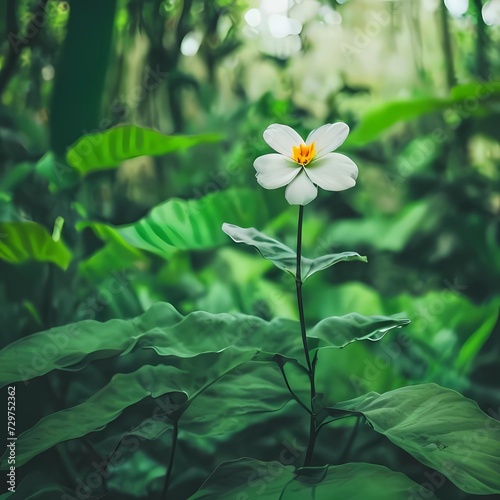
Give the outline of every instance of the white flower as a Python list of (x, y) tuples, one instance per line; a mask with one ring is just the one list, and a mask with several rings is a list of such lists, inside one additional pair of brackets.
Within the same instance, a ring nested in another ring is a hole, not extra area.
[(338, 148), (345, 140), (349, 132), (349, 127), (343, 122), (324, 125), (310, 133), (305, 142), (296, 131), (286, 125), (276, 124), (270, 125), (263, 134), (265, 140), (277, 153), (268, 154), (257, 158), (254, 163), (257, 180), (261, 186), (267, 189), (274, 189), (286, 186), (285, 196), (288, 202), (293, 205), (306, 205), (315, 199), (317, 195), (317, 186), (330, 191), (340, 191), (348, 189), (355, 185), (358, 174), (358, 169), (355, 163), (347, 156), (331, 152)]

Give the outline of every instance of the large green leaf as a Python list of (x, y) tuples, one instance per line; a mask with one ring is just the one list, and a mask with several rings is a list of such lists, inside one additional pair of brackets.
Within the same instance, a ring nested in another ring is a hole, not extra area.
[[(40, 420), (35, 426), (19, 435), (16, 444), (16, 465), (22, 465), (40, 453), (61, 442), (80, 437), (101, 429), (114, 420), (127, 408), (149, 396), (158, 397), (168, 393), (184, 393), (188, 397), (182, 408), (187, 408), (191, 401), (220, 378), (235, 368), (256, 357), (257, 351), (229, 348), (216, 353), (206, 353), (180, 363), (176, 366), (146, 365), (131, 373), (122, 373), (115, 375), (107, 385), (81, 404), (49, 415)], [(2, 467), (6, 467), (5, 453), (2, 459)]]
[(433, 384), (425, 384), (400, 388), (383, 394), (371, 393), (351, 401), (335, 404), (334, 409), (355, 411), (363, 414), (377, 432), (384, 434), (395, 444), (405, 450), (426, 465), (435, 469), (447, 477), (462, 490), (472, 494), (489, 494), (500, 493), (500, 422), (484, 414), (475, 402), (452, 390)]
[[(399, 500), (412, 497), (412, 492), (418, 492), (422, 487), (404, 475), (382, 466), (364, 463), (350, 463), (337, 466), (330, 465), (323, 467), (298, 469), (295, 473), (293, 467), (284, 465), (278, 462), (264, 462), (247, 458), (221, 464), (190, 499), (194, 500), (209, 499), (227, 500), (259, 498), (261, 500), (329, 500), (333, 498), (346, 499)], [(435, 498), (432, 493), (424, 489), (426, 498)]]
[[(131, 320), (122, 320), (114, 319), (104, 323), (91, 320), (87, 320), (51, 329), (28, 336), (10, 344), (0, 351), (0, 362), (2, 369), (0, 376), (0, 386), (17, 381), (25, 381), (45, 374), (55, 369), (61, 369), (74, 366), (87, 358), (92, 359), (104, 358), (129, 352), (147, 334), (155, 331), (161, 324), (170, 325), (178, 323), (184, 317), (168, 304), (157, 304), (143, 315)], [(119, 285), (118, 281), (113, 287)]]
[(81, 221), (75, 225), (77, 230), (82, 230), (87, 228), (93, 231), (96, 236), (105, 242), (105, 245), (90, 256), (79, 263), (79, 271), (94, 283), (109, 277), (110, 273), (123, 271), (124, 269), (135, 268), (145, 269), (149, 267), (149, 259), (145, 253), (126, 242), (120, 235), (116, 229), (106, 224), (92, 221)]
[(230, 189), (214, 193), (199, 199), (186, 200), (172, 199), (156, 207), (144, 218), (130, 225), (117, 227), (119, 234), (131, 245), (156, 253), (166, 258), (178, 249), (185, 250), (197, 250), (211, 248), (225, 243), (226, 238), (220, 229), (224, 221), (230, 216), (233, 221), (239, 224), (254, 224), (266, 218), (266, 208), (259, 192), (246, 189)]
[[(212, 314), (201, 311), (182, 316), (171, 304), (157, 303), (141, 316), (130, 320), (114, 319), (104, 323), (91, 320), (86, 320), (37, 333), (10, 344), (0, 351), (0, 363), (2, 370), (0, 377), (0, 386), (43, 375), (55, 369), (73, 368), (83, 362), (125, 354), (136, 348), (146, 347), (154, 349), (158, 354), (183, 358), (189, 358), (205, 352), (215, 352), (230, 346), (246, 349), (250, 348), (301, 360), (303, 355), (299, 323), (291, 320), (275, 319), (269, 322), (257, 317), (238, 314)], [(379, 338), (388, 329), (404, 325), (409, 321), (380, 316), (368, 317), (353, 314), (343, 317), (335, 317), (324, 320), (313, 329), (309, 338), (310, 348), (333, 347), (340, 348), (357, 339), (362, 340)]]
[(311, 330), (310, 337), (317, 338), (319, 347), (329, 347), (342, 348), (355, 341), (364, 340), (379, 341), (386, 333), (395, 328), (400, 328), (409, 324), (410, 319), (382, 316), (364, 316), (356, 313), (352, 313), (344, 316), (327, 318), (321, 321)]
[(441, 111), (468, 99), (472, 99), (477, 105), (497, 97), (500, 92), (500, 82), (473, 82), (454, 87), (447, 98), (421, 97), (387, 102), (368, 111), (361, 119), (358, 125), (346, 140), (346, 145), (353, 146), (363, 145), (372, 141), (391, 126), (398, 122), (410, 120), (429, 113)]
[(71, 166), (68, 165), (66, 161), (61, 155), (57, 155), (53, 152), (49, 151), (35, 164), (35, 172), (49, 182), (49, 191), (56, 192), (61, 189), (66, 189), (76, 185), (81, 181), (81, 174)]
[(428, 227), (433, 222), (433, 208), (428, 201), (424, 200), (410, 205), (396, 215), (377, 215), (369, 218), (359, 219), (346, 219), (335, 224), (327, 233), (326, 239), (340, 245), (359, 246), (370, 246), (379, 250), (397, 252), (403, 250), (412, 237), (418, 232)]
[(497, 98), (500, 94), (500, 81), (480, 81), (478, 82), (471, 82), (454, 86), (451, 90), (450, 95), (454, 101), (463, 101), (470, 98), (479, 101), (484, 101), (493, 98)]
[(37, 223), (29, 221), (25, 222), (0, 222), (0, 258), (8, 262), (16, 264), (22, 263), (29, 260), (33, 260), (53, 263), (65, 270), (68, 266), (72, 257), (71, 253), (64, 244), (62, 240), (55, 241), (45, 228)]
[(75, 492), (64, 486), (55, 484), (51, 478), (47, 477), (47, 474), (39, 470), (35, 470), (27, 474), (21, 481), (16, 483), (15, 493), (8, 492), (0, 495), (0, 500), (47, 500), (62, 499), (60, 500), (72, 499)]
[[(180, 422), (183, 432), (202, 438), (215, 436), (221, 439), (229, 440), (234, 433), (239, 432), (252, 425), (259, 424), (264, 425), (269, 418), (269, 413), (280, 411), (292, 398), (286, 387), (282, 376), (276, 363), (262, 362), (252, 360), (232, 370), (190, 402), (189, 406), (182, 415)], [(142, 425), (128, 433), (132, 435), (138, 435), (146, 439), (155, 439), (171, 427), (171, 421), (162, 418), (153, 425)], [(309, 390), (309, 381), (306, 377), (307, 390)]]
[(171, 304), (157, 303), (141, 316), (130, 320), (114, 319), (103, 323), (91, 320), (85, 320), (34, 334), (10, 344), (0, 351), (0, 362), (2, 369), (0, 376), (0, 386), (17, 381), (26, 380), (43, 375), (55, 369), (73, 368), (82, 362), (125, 354), (137, 347), (150, 347), (161, 355), (189, 358), (204, 352), (215, 352), (230, 346), (258, 349), (273, 353), (282, 352), (288, 356), (302, 357), (299, 324), (294, 321), (279, 318), (269, 322), (257, 317), (238, 314), (212, 314), (199, 311), (183, 317)]
[(217, 134), (205, 134), (190, 136), (173, 136), (165, 135), (157, 131), (133, 125), (120, 125), (104, 131), (87, 134), (76, 141), (69, 149), (66, 157), (68, 164), (83, 174), (98, 170), (113, 168), (125, 160), (145, 155), (154, 156), (162, 155), (185, 149), (201, 143), (217, 142), (222, 138)]
[[(278, 268), (288, 272), (296, 277), (296, 264), (297, 256), (296, 252), (277, 240), (269, 237), (253, 228), (242, 228), (233, 224), (223, 223), (222, 230), (236, 242), (241, 243), (255, 247), (264, 258), (274, 263)], [(345, 252), (338, 254), (331, 254), (312, 259), (302, 257), (301, 262), (301, 279), (304, 281), (313, 274), (343, 261), (358, 261), (367, 262), (366, 258), (354, 252)]]
[(386, 129), (398, 122), (410, 120), (428, 113), (439, 111), (448, 107), (453, 101), (450, 99), (444, 99), (428, 97), (423, 98), (409, 99), (389, 102), (368, 111), (362, 118), (360, 122), (347, 139), (345, 144), (351, 146), (358, 146), (366, 144), (377, 138)]

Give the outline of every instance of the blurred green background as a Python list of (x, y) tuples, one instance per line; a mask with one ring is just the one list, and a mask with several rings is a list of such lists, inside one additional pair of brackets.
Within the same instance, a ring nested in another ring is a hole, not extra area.
[[(360, 171), (356, 188), (342, 193), (322, 192), (304, 211), (304, 255), (314, 258), (331, 251), (355, 251), (368, 257), (368, 263), (343, 264), (311, 278), (303, 288), (307, 322), (313, 324), (328, 316), (356, 311), (363, 314), (405, 313), (412, 321), (402, 342), (396, 335), (374, 345), (359, 344), (331, 354), (338, 373), (336, 392), (347, 399), (371, 390), (380, 392), (414, 383), (435, 382), (476, 400), (484, 411), (499, 419), (500, 291), (499, 215), (500, 211), (500, 0), (465, 0), (323, 1), (309, 0), (114, 0), (58, 1), (1, 0), (0, 5), (0, 321), (2, 328), (0, 347), (38, 331), (84, 319), (132, 318), (159, 301), (170, 302), (183, 314), (198, 310), (297, 319), (294, 284), (253, 251), (234, 246), (220, 228), (223, 221), (258, 228), (294, 247), (297, 210), (286, 203), (282, 189), (266, 191), (256, 184), (252, 163), (257, 156), (270, 152), (261, 134), (271, 123), (285, 123), (304, 135), (327, 122), (345, 121), (352, 132), (340, 151), (355, 159)], [(99, 362), (83, 381), (75, 371), (35, 380), (18, 392), (18, 429), (25, 430), (47, 414), (78, 402), (109, 376)], [(200, 461), (176, 484), (178, 499), (190, 495), (219, 461), (252, 453), (241, 444), (223, 440), (208, 446), (183, 445), (179, 470), (197, 453)], [(144, 445), (118, 479), (108, 485), (115, 498), (149, 498), (146, 486), (163, 475), (157, 450)], [(50, 474), (30, 480), (40, 486), (50, 477), (53, 482), (72, 487), (61, 461), (69, 461), (72, 478), (100, 453), (101, 436), (49, 454)], [(363, 434), (352, 454), (389, 466), (404, 463), (409, 474), (417, 468), (409, 455), (389, 454)], [(18, 470), (19, 479), (44, 469), (39, 458)], [(252, 444), (261, 459), (273, 459), (270, 441)], [(185, 206), (203, 229), (186, 235)], [(440, 498), (471, 498), (447, 483)], [(276, 424), (277, 442), (292, 437), (283, 430), (287, 415)], [(131, 413), (123, 425), (141, 417)], [(328, 455), (324, 441), (317, 454)], [(122, 123), (138, 127), (109, 129)]]

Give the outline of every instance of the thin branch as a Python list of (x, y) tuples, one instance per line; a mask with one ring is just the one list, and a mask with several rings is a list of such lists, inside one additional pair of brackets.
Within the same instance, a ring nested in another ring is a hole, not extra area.
[(167, 499), (167, 496), (170, 484), (171, 476), (175, 455), (177, 445), (178, 435), (178, 422), (175, 420), (173, 429), (171, 451), (169, 461), (166, 473), (164, 485), (160, 498), (160, 500)]
[[(301, 259), (302, 251), (302, 236), (303, 216), (304, 206), (300, 204), (299, 209), (297, 233), (296, 264), (296, 289), (302, 340), (308, 371), (310, 383), (311, 409), (313, 406), (313, 401), (316, 395), (315, 384), (315, 378), (313, 365), (311, 361), (307, 339), (302, 292)], [(316, 424), (316, 417), (313, 411), (310, 415), (309, 441), (304, 462), (304, 466), (308, 466), (311, 464), (317, 435)]]

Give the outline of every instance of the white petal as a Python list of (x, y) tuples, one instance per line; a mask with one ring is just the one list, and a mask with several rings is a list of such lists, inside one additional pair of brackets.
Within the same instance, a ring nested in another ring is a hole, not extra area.
[(286, 200), (292, 205), (306, 205), (315, 199), (317, 195), (317, 189), (304, 172), (302, 171), (287, 187), (285, 193)]
[(275, 189), (289, 184), (297, 175), (302, 168), (292, 160), (285, 157), (279, 154), (269, 154), (257, 158), (254, 162), (254, 167), (257, 172), (256, 177), (260, 185), (267, 189)]
[(338, 148), (346, 139), (349, 133), (349, 126), (342, 122), (332, 124), (326, 124), (311, 132), (308, 137), (306, 143), (309, 144), (313, 142), (315, 143), (316, 159)]
[(358, 174), (358, 169), (356, 165), (351, 159), (344, 155), (337, 153), (330, 153), (319, 159), (315, 159), (305, 170), (309, 178), (316, 184), (323, 189), (331, 191), (340, 191), (348, 189), (355, 185)]
[(293, 152), (292, 150), (293, 146), (298, 146), (305, 143), (301, 137), (295, 130), (288, 126), (279, 124), (273, 124), (266, 129), (263, 135), (266, 142), (277, 152), (288, 157), (292, 157)]

